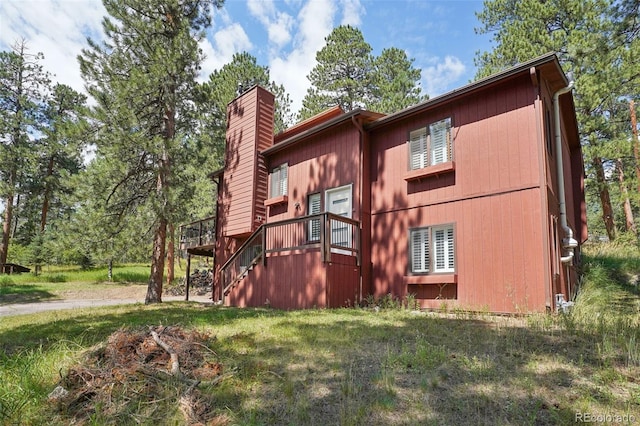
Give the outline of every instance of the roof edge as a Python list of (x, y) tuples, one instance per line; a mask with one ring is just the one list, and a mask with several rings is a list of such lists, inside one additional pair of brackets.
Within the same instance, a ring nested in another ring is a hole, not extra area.
[(261, 154), (265, 155), (269, 155), (282, 150), (292, 145), (305, 138), (313, 135), (324, 130), (342, 122), (349, 120), (353, 117), (360, 115), (367, 117), (374, 120), (379, 119), (383, 114), (373, 112), (359, 108), (346, 112), (338, 116), (325, 121), (315, 126), (301, 132), (295, 134), (288, 138), (281, 141), (262, 151)]
[(555, 52), (550, 52), (525, 62), (521, 63), (502, 71), (468, 84), (405, 109), (379, 119), (367, 126), (369, 130), (405, 117), (413, 114), (424, 108), (430, 107), (468, 93), (474, 91), (478, 90), (502, 80), (519, 74), (528, 70), (532, 67), (537, 67), (551, 62), (555, 62), (564, 80), (568, 85), (568, 81), (561, 67), (557, 56)]

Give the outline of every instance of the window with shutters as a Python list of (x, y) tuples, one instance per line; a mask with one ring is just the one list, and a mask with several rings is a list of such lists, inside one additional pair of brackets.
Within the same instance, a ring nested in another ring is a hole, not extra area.
[[(319, 193), (308, 195), (308, 215), (312, 215), (317, 214), (321, 212), (321, 194)], [(321, 222), (320, 219), (312, 219), (309, 221), (308, 238), (309, 242), (316, 242), (320, 240), (320, 226)]]
[(271, 184), (270, 197), (273, 198), (281, 196), (287, 195), (288, 164), (285, 163), (273, 169), (271, 173)]
[(417, 274), (440, 273), (451, 273), (455, 271), (454, 229), (453, 224), (438, 226), (410, 229), (410, 272)]
[(427, 167), (443, 163), (449, 162), (453, 160), (453, 141), (451, 127), (451, 118), (446, 118), (419, 129), (410, 132), (408, 144), (409, 148), (409, 170), (418, 170)]

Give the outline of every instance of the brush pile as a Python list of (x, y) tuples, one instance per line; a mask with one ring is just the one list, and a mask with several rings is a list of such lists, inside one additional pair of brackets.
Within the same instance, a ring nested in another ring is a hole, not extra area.
[(101, 345), (87, 356), (83, 364), (70, 369), (49, 397), (62, 418), (73, 423), (93, 422), (115, 424), (139, 422), (163, 424), (171, 419), (155, 417), (171, 412), (176, 413), (176, 421), (187, 424), (221, 423), (213, 414), (213, 400), (210, 392), (202, 392), (216, 385), (232, 373), (223, 374), (223, 366), (216, 361), (216, 354), (210, 347), (216, 339), (196, 331), (186, 331), (179, 327), (150, 327), (146, 329), (127, 330), (121, 329), (111, 335), (105, 344)]

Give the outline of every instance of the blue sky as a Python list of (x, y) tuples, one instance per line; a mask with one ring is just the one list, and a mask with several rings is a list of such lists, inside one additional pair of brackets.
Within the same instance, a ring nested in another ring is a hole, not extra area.
[[(208, 56), (203, 65), (201, 79), (206, 79), (210, 72), (227, 63), (235, 52), (247, 51), (257, 58), (259, 64), (270, 66), (272, 79), (284, 85), (293, 100), (293, 108), (296, 112), (309, 85), (306, 77), (315, 64), (315, 53), (324, 46), (324, 39), (337, 25), (348, 24), (358, 27), (376, 55), (389, 46), (404, 49), (410, 57), (415, 59), (414, 66), (422, 70), (422, 91), (433, 97), (464, 85), (473, 79), (476, 71), (473, 60), (476, 52), (491, 49), (490, 35), (475, 35), (474, 28), (479, 25), (474, 12), (482, 10), (482, 1), (462, 0), (437, 1), (421, 0), (227, 0), (223, 8), (215, 13), (212, 27), (201, 47)], [(7, 50), (18, 38), (25, 38), (32, 52), (44, 52), (44, 67), (55, 75), (54, 80), (67, 84), (79, 90), (83, 88), (76, 59), (82, 48), (86, 46), (86, 35), (99, 40), (101, 36), (101, 19), (105, 12), (100, 0), (1, 0), (0, 5), (0, 49)]]

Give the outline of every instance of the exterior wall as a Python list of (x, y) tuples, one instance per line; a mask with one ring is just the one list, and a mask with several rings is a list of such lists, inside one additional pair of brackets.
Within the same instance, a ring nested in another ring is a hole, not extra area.
[[(544, 185), (546, 189), (547, 210), (549, 219), (550, 241), (551, 254), (550, 259), (551, 283), (551, 295), (562, 293), (567, 301), (575, 296), (578, 273), (576, 269), (577, 258), (570, 264), (563, 264), (557, 259), (564, 254), (562, 247), (562, 239), (566, 236), (560, 225), (559, 216), (558, 177), (556, 160), (558, 154), (556, 145), (553, 108), (553, 90), (543, 83), (541, 90), (542, 104), (541, 108), (544, 115), (544, 146), (543, 155), (545, 170), (545, 178)], [(566, 114), (561, 113), (562, 153), (566, 200), (565, 198), (568, 226), (574, 231), (574, 238), (581, 243), (586, 241), (586, 205), (584, 201), (584, 176), (580, 144), (576, 136), (572, 138)], [(567, 104), (570, 100), (568, 95), (564, 95), (560, 97), (560, 105)], [(567, 111), (566, 107), (560, 111)], [(554, 226), (557, 230), (554, 234)]]
[(359, 132), (352, 123), (348, 121), (298, 144), (295, 149), (289, 148), (271, 155), (269, 159), (269, 170), (288, 162), (288, 203), (268, 207), (267, 221), (272, 222), (307, 215), (309, 210), (307, 205), (308, 195), (315, 193), (322, 192), (321, 201), (321, 211), (325, 211), (324, 191), (349, 184), (353, 184), (352, 203), (353, 208), (352, 218), (360, 220), (360, 207), (359, 185), (360, 173)]
[(218, 186), (215, 256), (213, 300), (219, 300), (222, 296), (219, 273), (222, 266), (245, 240), (254, 231), (262, 224), (266, 215), (264, 204), (267, 192), (267, 174), (264, 160), (259, 157), (258, 152), (271, 146), (273, 142), (273, 130), (274, 96), (263, 88), (256, 86), (229, 104), (227, 110), (227, 124), (224, 173)]
[[(372, 235), (373, 288), (377, 297), (390, 293), (402, 298), (408, 293), (416, 294), (421, 306), (427, 308), (439, 308), (444, 301), (449, 307), (456, 306), (476, 310), (489, 310), (493, 312), (545, 311), (545, 288), (543, 282), (545, 267), (541, 224), (540, 191), (535, 188), (478, 197), (472, 197), (456, 201), (379, 214), (373, 216)], [(454, 225), (455, 237), (456, 274), (452, 276), (424, 275), (411, 275), (409, 271), (408, 238), (409, 228), (450, 223)]]
[[(273, 96), (257, 87), (229, 105), (226, 166), (219, 190), (218, 209), (219, 224), (215, 263), (218, 268), (263, 221), (274, 222), (309, 215), (308, 195), (321, 193), (321, 211), (326, 211), (325, 191), (350, 184), (352, 189), (352, 217), (362, 223), (362, 265), (356, 265), (353, 257), (335, 255), (330, 263), (323, 263), (319, 251), (302, 245), (294, 252), (268, 256), (266, 265), (259, 265), (232, 291), (225, 303), (237, 306), (271, 306), (284, 309), (345, 306), (368, 294), (404, 296), (414, 293), (423, 308), (438, 308), (443, 305), (500, 312), (532, 312), (553, 308), (554, 293), (562, 293), (570, 299), (577, 277), (576, 268), (559, 263), (563, 233), (560, 225), (553, 123), (548, 124), (549, 117), (553, 118), (552, 92), (566, 83), (555, 58), (536, 67), (526, 68), (446, 96), (359, 129), (356, 120), (375, 120), (357, 114), (341, 117), (329, 113), (330, 123), (320, 120), (304, 123), (292, 134), (286, 133), (274, 139), (284, 146), (270, 150), (266, 159), (260, 152), (273, 145), (272, 126)], [(572, 100), (568, 94), (561, 98), (564, 172), (568, 220), (579, 243), (586, 239), (586, 216), (582, 160)], [(455, 271), (449, 274), (411, 274), (409, 266), (409, 229), (446, 224), (454, 225)], [(408, 172), (408, 136), (411, 131), (448, 117), (452, 119), (453, 163), (435, 173), (417, 178)], [(267, 201), (269, 171), (287, 162), (288, 166), (287, 196)]]
[(225, 170), (222, 185), (220, 203), (223, 207), (220, 225), (224, 236), (246, 235), (254, 231), (261, 223), (259, 219), (265, 216), (264, 203), (266, 192), (265, 170), (258, 159), (258, 151), (266, 148), (272, 144), (273, 132), (273, 95), (257, 86), (230, 103), (227, 112), (228, 122), (225, 157)]
[(224, 301), (227, 306), (250, 307), (268, 306), (279, 309), (296, 309), (338, 307), (353, 305), (357, 290), (359, 272), (353, 257), (333, 254), (331, 263), (323, 263), (319, 249), (303, 252), (287, 253), (282, 255), (268, 256), (266, 265), (258, 264), (229, 294)]
[[(487, 309), (498, 312), (539, 311), (545, 310), (545, 261), (546, 241), (540, 187), (542, 182), (539, 159), (538, 130), (534, 107), (537, 91), (527, 74), (460, 100), (424, 110), (398, 123), (375, 129), (371, 134), (372, 148), (372, 235), (373, 293), (378, 296), (391, 292), (402, 297), (409, 292), (416, 294), (424, 307), (438, 307), (442, 302), (438, 298), (455, 298), (447, 304), (474, 309)], [(409, 131), (451, 116), (454, 136), (453, 158), (456, 170), (414, 181), (405, 181), (408, 168), (407, 138)], [(455, 228), (456, 273), (441, 279), (436, 275), (409, 276), (408, 228), (453, 223)]]

